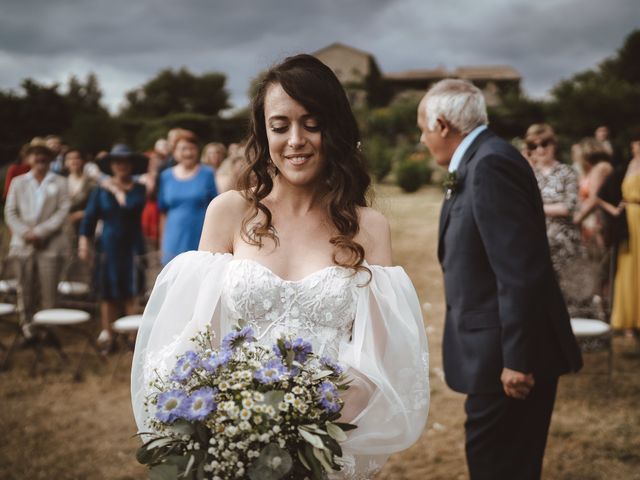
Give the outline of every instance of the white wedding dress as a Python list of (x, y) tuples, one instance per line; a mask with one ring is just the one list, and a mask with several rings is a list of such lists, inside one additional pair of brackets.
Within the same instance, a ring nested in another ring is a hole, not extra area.
[(206, 252), (187, 252), (173, 259), (159, 275), (144, 313), (142, 325), (137, 339), (132, 372), (132, 399), (135, 418), (140, 432), (148, 431), (144, 401), (148, 393), (147, 387), (156, 374), (167, 375), (172, 369), (178, 355), (193, 347), (189, 340), (208, 325), (212, 328), (218, 341), (242, 319), (252, 326), (259, 342), (270, 345), (283, 334), (299, 336), (311, 342), (315, 353), (336, 359), (353, 379), (352, 387), (346, 392), (344, 413), (350, 410), (355, 418), (350, 421), (358, 426), (343, 444), (345, 467), (331, 479), (369, 479), (380, 469), (390, 454), (407, 448), (419, 438), (426, 421), (429, 402), (428, 355), (426, 337), (417, 296), (409, 278), (401, 267), (383, 267), (365, 264), (372, 273), (371, 282), (368, 274), (337, 266), (326, 267), (298, 281), (284, 280), (256, 261), (235, 258), (230, 254), (214, 254)]

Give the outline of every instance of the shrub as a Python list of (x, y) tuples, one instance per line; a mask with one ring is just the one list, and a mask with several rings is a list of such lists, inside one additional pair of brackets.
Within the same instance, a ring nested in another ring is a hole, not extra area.
[(423, 160), (417, 160), (410, 157), (398, 163), (395, 173), (396, 175), (396, 182), (404, 191), (409, 193), (417, 191), (422, 185), (428, 182), (431, 173), (428, 164)]
[(381, 181), (390, 173), (392, 166), (392, 151), (386, 139), (379, 135), (374, 135), (364, 140), (364, 153), (367, 160), (370, 172), (375, 178), (377, 181)]

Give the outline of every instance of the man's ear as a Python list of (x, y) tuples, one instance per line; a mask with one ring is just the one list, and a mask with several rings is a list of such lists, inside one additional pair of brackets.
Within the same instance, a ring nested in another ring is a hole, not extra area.
[(445, 118), (439, 117), (436, 121), (436, 127), (439, 132), (439, 133), (442, 138), (446, 138), (451, 132), (451, 127), (449, 123)]

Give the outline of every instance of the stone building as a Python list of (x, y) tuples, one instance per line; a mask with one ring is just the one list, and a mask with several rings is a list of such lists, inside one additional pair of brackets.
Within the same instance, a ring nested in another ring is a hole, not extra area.
[(334, 43), (312, 54), (332, 68), (345, 87), (352, 103), (356, 107), (367, 105), (372, 106), (384, 105), (399, 97), (422, 95), (434, 83), (445, 78), (459, 78), (469, 80), (483, 91), (488, 106), (500, 105), (502, 96), (511, 92), (520, 92), (521, 76), (513, 67), (507, 65), (493, 66), (465, 66), (450, 70), (443, 68), (410, 70), (383, 74), (372, 54), (340, 43)]

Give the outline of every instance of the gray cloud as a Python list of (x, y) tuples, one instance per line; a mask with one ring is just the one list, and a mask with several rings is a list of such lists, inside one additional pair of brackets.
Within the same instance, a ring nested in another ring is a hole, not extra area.
[(536, 97), (542, 95), (558, 80), (586, 68), (591, 68), (615, 51), (632, 29), (640, 27), (637, 0), (615, 0), (595, 2), (580, 0), (490, 0), (483, 2), (460, 0), (438, 3), (421, 0), (331, 0), (320, 2), (305, 1), (189, 0), (179, 2), (164, 0), (112, 0), (108, 2), (64, 0), (46, 3), (33, 0), (4, 0), (0, 17), (0, 89), (15, 88), (25, 76), (48, 82), (65, 80), (73, 73), (84, 75), (91, 70), (98, 74), (105, 94), (105, 101), (114, 109), (123, 98), (124, 92), (142, 84), (162, 68), (186, 66), (194, 72), (219, 71), (226, 73), (233, 104), (238, 108), (246, 103), (246, 92), (250, 79), (260, 71), (288, 54), (316, 50), (336, 40), (373, 53), (384, 72), (410, 69), (485, 64), (511, 64), (523, 74), (525, 90)]

